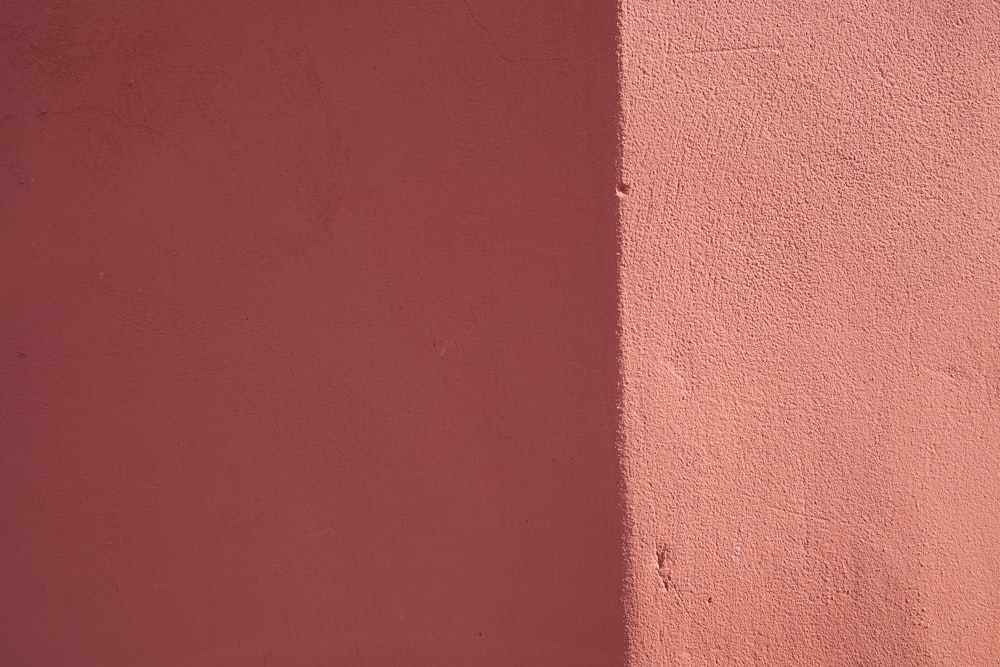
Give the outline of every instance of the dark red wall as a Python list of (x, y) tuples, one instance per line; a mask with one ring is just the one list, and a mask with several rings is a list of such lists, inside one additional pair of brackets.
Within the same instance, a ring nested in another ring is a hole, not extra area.
[(0, 10), (0, 535), (0, 663), (7, 665), (618, 665), (623, 658), (621, 542), (615, 452), (615, 108), (615, 3), (505, 2), (8, 2)]

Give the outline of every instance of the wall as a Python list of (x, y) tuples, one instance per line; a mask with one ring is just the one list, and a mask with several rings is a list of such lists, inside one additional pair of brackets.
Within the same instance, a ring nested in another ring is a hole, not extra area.
[(996, 6), (970, 3), (732, 1), (512, 2), (65, 2), (9, 0), (0, 9), (0, 492), (0, 664), (9, 665), (863, 665), (993, 665), (999, 663), (1000, 338)]
[(1000, 663), (1000, 515), (996, 511), (1000, 489), (1000, 266), (997, 27), (1000, 17), (996, 3), (918, 2), (672, 2), (624, 0), (622, 7), (623, 194), (622, 200), (623, 435), (628, 517), (627, 606), (631, 665), (992, 665)]
[(621, 533), (615, 446), (616, 357), (615, 322), (615, 18), (611, 4), (447, 2), (10, 2), (0, 8), (0, 220), (0, 417), (1, 663), (7, 665), (606, 665), (623, 661)]

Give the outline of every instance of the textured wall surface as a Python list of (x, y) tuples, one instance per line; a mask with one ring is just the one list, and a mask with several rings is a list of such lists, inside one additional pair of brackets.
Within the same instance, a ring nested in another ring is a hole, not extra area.
[(5, 666), (608, 665), (623, 661), (621, 533), (616, 455), (615, 7), (609, 3), (465, 2), (63, 2), (6, 0), (0, 4), (0, 629), (0, 664)]
[(10, 0), (0, 3), (0, 658), (2, 666), (636, 665), (997, 665), (1000, 661), (1000, 91), (996, 2), (572, 0), (146, 2)]
[(730, 2), (623, 0), (621, 23), (623, 134), (622, 219), (623, 445), (628, 521), (627, 608), (632, 665), (995, 665), (1000, 663), (1000, 261), (999, 6), (994, 2)]

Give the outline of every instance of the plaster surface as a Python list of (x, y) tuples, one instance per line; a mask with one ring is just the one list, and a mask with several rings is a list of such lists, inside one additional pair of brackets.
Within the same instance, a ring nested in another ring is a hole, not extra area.
[(616, 454), (615, 8), (611, 3), (452, 2), (63, 2), (6, 0), (0, 4), (0, 617), (0, 664), (12, 666), (621, 665), (623, 656), (621, 533)]
[(621, 12), (622, 160), (621, 208), (622, 426), (628, 553), (626, 599), (630, 665), (994, 665), (1000, 663), (1000, 370), (1000, 226), (997, 219), (1000, 184), (997, 4), (974, 2), (679, 2), (623, 0)]
[(1000, 660), (1000, 243), (997, 3), (720, 1), (514, 2), (66, 2), (9, 0), (0, 7), (0, 601), (0, 665), (276, 665), (996, 665)]

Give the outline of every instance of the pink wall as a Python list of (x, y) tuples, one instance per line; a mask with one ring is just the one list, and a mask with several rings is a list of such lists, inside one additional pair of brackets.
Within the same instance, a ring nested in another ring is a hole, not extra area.
[(671, 2), (624, 0), (622, 12), (623, 178), (630, 191), (622, 200), (623, 424), (629, 543), (627, 601), (631, 663), (637, 665), (995, 665), (1000, 663), (1000, 231), (997, 217), (1000, 188), (999, 4), (966, 2)]
[(997, 6), (967, 2), (574, 2), (451, 0), (439, 2), (68, 2), (9, 0), (0, 7), (0, 610), (0, 664), (57, 666), (432, 665), (994, 665), (1000, 662), (1000, 252)]
[(446, 2), (7, 2), (0, 9), (0, 235), (0, 417), (3, 425), (0, 452), (0, 665), (605, 665), (622, 663), (621, 558), (616, 456), (615, 223), (615, 18), (612, 4)]

